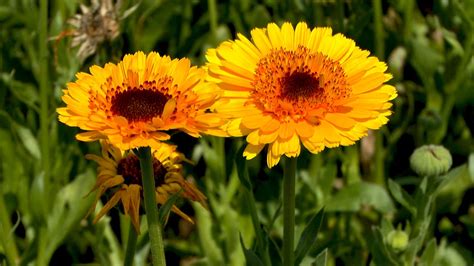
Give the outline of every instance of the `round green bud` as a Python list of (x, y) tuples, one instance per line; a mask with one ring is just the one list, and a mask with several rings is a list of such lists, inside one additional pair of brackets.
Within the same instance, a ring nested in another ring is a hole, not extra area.
[(399, 230), (392, 230), (387, 236), (387, 243), (397, 252), (405, 250), (409, 242), (409, 237), (407, 233), (403, 231)]
[(436, 110), (430, 109), (424, 109), (420, 114), (418, 118), (418, 121), (420, 125), (427, 129), (434, 129), (438, 128), (441, 124), (442, 122), (442, 118), (440, 114)]
[(438, 145), (425, 145), (415, 149), (415, 150), (410, 157), (410, 165), (413, 171), (415, 171), (418, 175), (423, 176), (435, 176), (443, 174), (447, 172), (451, 168), (452, 164), (452, 158), (450, 153), (447, 149), (442, 146)]

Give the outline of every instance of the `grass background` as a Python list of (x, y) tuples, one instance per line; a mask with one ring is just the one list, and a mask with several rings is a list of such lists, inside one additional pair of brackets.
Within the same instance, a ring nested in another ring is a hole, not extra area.
[[(316, 243), (302, 264), (311, 265), (319, 254), (326, 254), (328, 265), (365, 265), (385, 260), (387, 264), (400, 265), (398, 259), (414, 252), (420, 265), (472, 265), (474, 240), (474, 148), (472, 134), (474, 127), (474, 59), (473, 55), (474, 21), (474, 1), (437, 0), (429, 1), (296, 0), (292, 1), (214, 1), (183, 0), (171, 1), (121, 1), (119, 16), (130, 10), (128, 17), (120, 19), (120, 35), (114, 40), (99, 44), (95, 53), (84, 60), (78, 59), (77, 48), (71, 48), (71, 36), (55, 41), (55, 37), (73, 28), (66, 21), (80, 11), (79, 4), (90, 5), (89, 1), (0, 0), (0, 264), (45, 265), (92, 264), (121, 265), (128, 229), (128, 220), (116, 210), (97, 224), (91, 224), (91, 217), (84, 218), (93, 197), (85, 197), (95, 181), (95, 165), (83, 159), (86, 153), (98, 153), (98, 143), (79, 143), (73, 139), (78, 130), (58, 123), (55, 108), (63, 105), (60, 100), (61, 92), (78, 71), (87, 71), (91, 65), (119, 61), (124, 54), (152, 50), (175, 57), (190, 57), (195, 64), (204, 64), (205, 51), (239, 32), (247, 36), (252, 28), (263, 27), (270, 22), (306, 22), (311, 26), (329, 26), (355, 40), (358, 45), (386, 61), (394, 78), (390, 82), (398, 88), (390, 123), (354, 146), (327, 150), (318, 155), (303, 152), (298, 161), (296, 232), (298, 238), (311, 216), (325, 205), (326, 215)], [(244, 265), (245, 257), (239, 240), (241, 236), (246, 247), (252, 247), (255, 236), (243, 187), (240, 183), (234, 162), (242, 140), (205, 137), (198, 140), (179, 134), (172, 139), (185, 154), (197, 164), (186, 169), (209, 198), (209, 211), (185, 202), (179, 202), (182, 209), (194, 216), (197, 225), (193, 226), (172, 215), (165, 230), (167, 260), (173, 265)], [(419, 198), (415, 196), (422, 181), (410, 168), (408, 158), (414, 149), (425, 144), (442, 144), (452, 152), (454, 170), (447, 175), (443, 186), (430, 197), (434, 203), (428, 210), (422, 237), (411, 229), (419, 221), (409, 208), (420, 210)], [(272, 257), (278, 257), (276, 246), (281, 245), (282, 223), (279, 213), (282, 169), (280, 165), (269, 171), (260, 156), (248, 163), (259, 216), (271, 239), (270, 250)], [(408, 233), (411, 245), (403, 250), (392, 249), (388, 235), (395, 227)], [(149, 246), (146, 234), (142, 234), (139, 239), (135, 263), (140, 266), (148, 261)], [(389, 185), (389, 178), (414, 197), (412, 204), (405, 204)]]

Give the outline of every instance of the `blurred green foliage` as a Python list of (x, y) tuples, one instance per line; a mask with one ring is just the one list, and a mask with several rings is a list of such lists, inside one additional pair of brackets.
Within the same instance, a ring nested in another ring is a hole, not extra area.
[[(77, 130), (58, 123), (55, 108), (61, 105), (61, 92), (77, 71), (87, 71), (90, 65), (118, 61), (125, 54), (141, 50), (148, 52), (153, 50), (176, 57), (190, 57), (195, 64), (204, 64), (206, 50), (239, 33), (248, 35), (252, 28), (265, 26), (268, 22), (305, 21), (311, 26), (330, 26), (355, 40), (358, 45), (373, 52), (387, 62), (400, 96), (395, 100), (390, 123), (378, 132), (370, 135), (355, 146), (328, 150), (314, 156), (304, 151), (298, 160), (296, 229), (298, 250), (303, 265), (472, 265), (474, 240), (474, 144), (472, 135), (474, 128), (474, 1), (438, 0), (425, 1), (299, 0), (282, 1), (270, 0), (255, 1), (233, 0), (119, 1), (120, 33), (116, 39), (99, 44), (93, 55), (81, 61), (66, 31), (73, 29), (67, 20), (80, 12), (80, 4), (91, 5), (86, 1), (40, 1), (44, 6), (33, 0), (0, 0), (0, 265), (92, 264), (117, 265), (122, 263), (129, 222), (117, 210), (95, 225), (86, 214), (93, 196), (86, 196), (94, 181), (95, 166), (84, 160), (83, 154), (98, 152), (97, 144), (79, 143), (73, 139)], [(282, 168), (268, 170), (263, 159), (258, 157), (245, 166), (235, 164), (242, 141), (235, 139), (202, 138), (198, 141), (178, 134), (173, 139), (197, 165), (186, 169), (209, 198), (209, 209), (179, 201), (183, 209), (194, 215), (197, 224), (193, 227), (172, 214), (165, 229), (166, 256), (170, 264), (195, 265), (241, 265), (253, 261), (266, 261), (264, 253), (268, 252), (272, 265), (279, 265), (278, 247), (282, 242), (281, 195)], [(442, 144), (452, 153), (454, 168), (445, 175), (434, 178), (418, 177), (410, 170), (408, 157), (415, 148), (424, 144)], [(144, 265), (148, 260), (149, 246), (146, 234), (139, 235), (135, 265)], [(249, 179), (242, 179), (242, 171), (248, 168)], [(315, 214), (325, 206), (324, 218)], [(307, 233), (314, 237), (315, 243), (307, 240)]]

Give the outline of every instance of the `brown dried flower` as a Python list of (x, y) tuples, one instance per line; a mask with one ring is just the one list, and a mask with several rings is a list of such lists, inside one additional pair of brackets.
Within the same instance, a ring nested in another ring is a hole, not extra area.
[(120, 18), (119, 13), (121, 2), (120, 0), (115, 3), (110, 0), (92, 0), (89, 7), (81, 4), (81, 14), (77, 14), (67, 22), (75, 28), (72, 32), (73, 38), (71, 46), (74, 47), (80, 46), (77, 54), (80, 59), (83, 60), (96, 52), (98, 45), (106, 41), (111, 41), (118, 37), (120, 33)]

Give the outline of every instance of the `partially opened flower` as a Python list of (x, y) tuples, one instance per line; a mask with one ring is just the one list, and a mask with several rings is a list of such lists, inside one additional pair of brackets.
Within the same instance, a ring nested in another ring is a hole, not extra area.
[[(102, 152), (101, 156), (89, 154), (85, 157), (95, 161), (99, 164), (96, 183), (92, 190), (93, 191), (97, 190), (96, 199), (90, 211), (93, 211), (100, 197), (104, 195), (108, 195), (108, 201), (96, 216), (93, 222), (96, 222), (115, 206), (121, 202), (125, 215), (130, 216), (133, 225), (136, 231), (139, 232), (140, 226), (139, 218), (142, 199), (142, 179), (139, 158), (131, 151), (125, 152), (105, 141), (101, 142), (102, 148)], [(155, 192), (157, 204), (164, 204), (171, 195), (180, 192), (183, 198), (199, 202), (204, 206), (206, 198), (194, 185), (185, 180), (183, 176), (181, 163), (184, 159), (183, 155), (175, 150), (175, 146), (163, 144), (156, 150), (152, 149), (153, 161), (153, 168), (155, 183)], [(177, 207), (173, 206), (171, 210), (179, 215), (186, 220), (192, 223), (192, 219)]]
[(78, 73), (76, 81), (68, 84), (62, 98), (67, 107), (58, 108), (59, 120), (70, 126), (76, 126), (87, 131), (77, 135), (77, 139), (83, 141), (92, 141), (100, 139), (107, 139), (122, 150), (126, 150), (138, 147), (150, 146), (158, 148), (161, 141), (170, 139), (169, 130), (178, 129), (196, 137), (203, 133), (218, 135), (223, 135), (222, 131), (217, 128), (224, 122), (219, 115), (209, 112), (212, 105), (219, 96), (215, 87), (204, 82), (206, 74), (204, 70), (192, 67), (188, 58), (171, 60), (168, 56), (161, 56), (157, 53), (153, 52), (147, 55), (142, 52), (138, 52), (132, 55), (126, 55), (119, 64), (107, 63), (105, 67), (93, 66), (89, 69), (92, 74)]
[(224, 42), (216, 49), (210, 49), (207, 54), (210, 81), (216, 82), (223, 91), (221, 104), (217, 109), (218, 113), (233, 116), (224, 129), (232, 136), (245, 136), (248, 143), (243, 155), (248, 159), (253, 158), (267, 146), (267, 163), (270, 168), (278, 163), (281, 156), (295, 157), (299, 155), (302, 143), (311, 153), (318, 153), (326, 147), (335, 147), (341, 145), (350, 145), (367, 134), (368, 129), (377, 129), (386, 123), (391, 112), (389, 108), (393, 105), (389, 102), (397, 96), (394, 86), (383, 84), (392, 77), (386, 73), (387, 65), (376, 58), (369, 56), (369, 52), (361, 49), (351, 40), (340, 34), (332, 35), (331, 28), (319, 28), (309, 29), (305, 23), (298, 23), (295, 29), (291, 24), (285, 22), (281, 28), (272, 23), (265, 28), (251, 30), (252, 42), (239, 33), (237, 40)]

